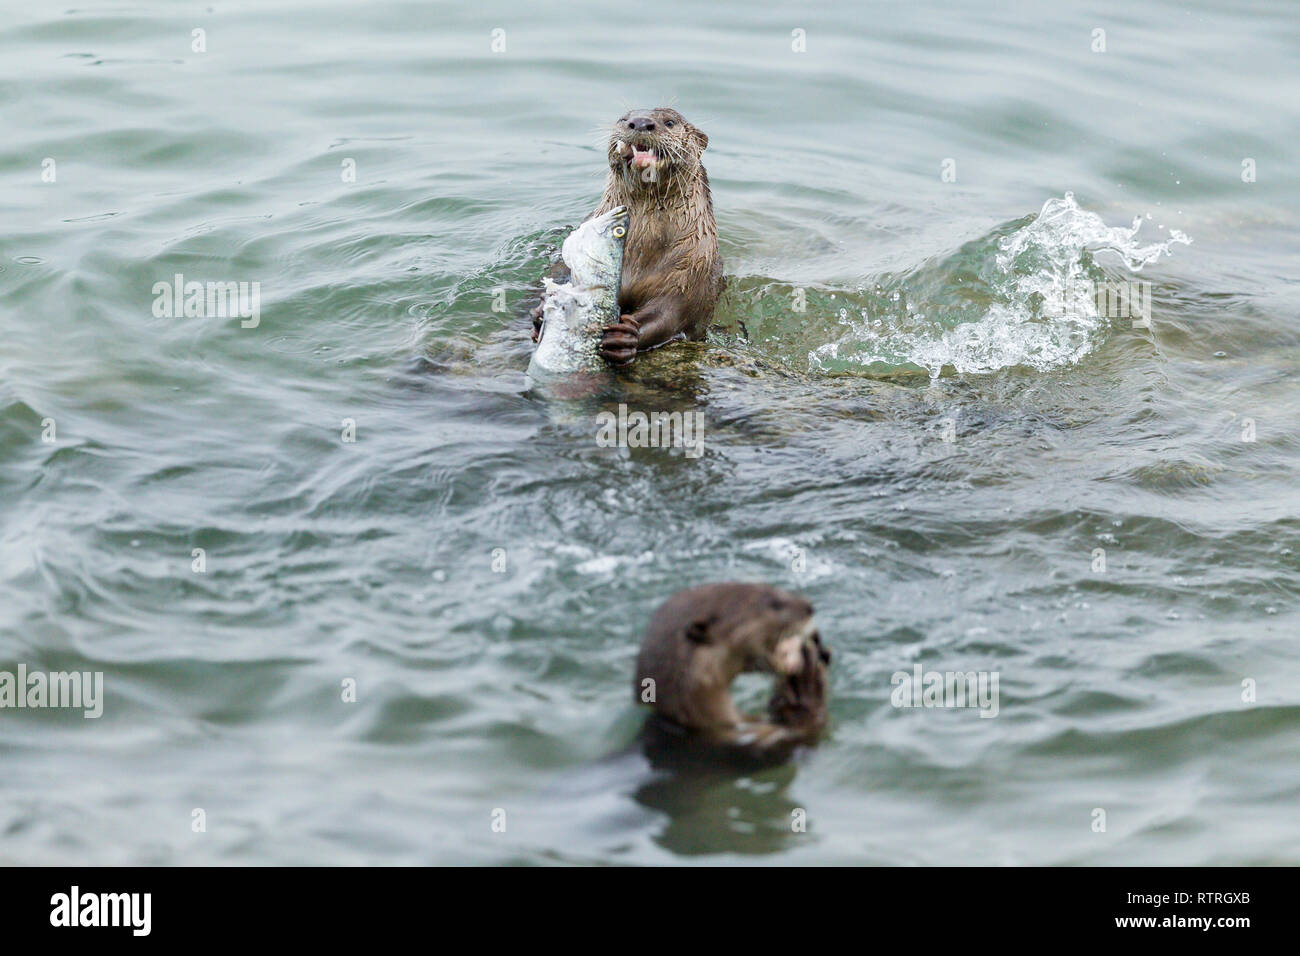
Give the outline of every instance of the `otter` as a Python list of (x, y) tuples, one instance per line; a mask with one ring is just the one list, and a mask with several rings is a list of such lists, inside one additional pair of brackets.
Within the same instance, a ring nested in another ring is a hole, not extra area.
[[(701, 157), (710, 139), (671, 107), (629, 111), (613, 125), (608, 144), (609, 169), (603, 198), (588, 219), (623, 205), (630, 210), (630, 230), (626, 241), (619, 301), (621, 319), (605, 329), (599, 353), (611, 365), (629, 365), (640, 351), (655, 348), (677, 338), (697, 340), (705, 335), (724, 284), (709, 183)], [(532, 310), (534, 342), (538, 340), (541, 324), (541, 305)], [(552, 278), (563, 278), (563, 267), (551, 271)]]
[[(662, 747), (664, 740), (688, 738), (724, 750), (768, 760), (785, 760), (798, 745), (815, 743), (826, 722), (827, 670), (831, 655), (815, 627), (812, 604), (800, 596), (764, 584), (714, 583), (688, 589), (671, 596), (652, 616), (638, 656), (634, 686), (635, 699), (654, 706), (648, 732)], [(777, 680), (768, 705), (769, 722), (743, 716), (735, 706), (728, 688), (737, 674), (755, 671), (774, 674)]]

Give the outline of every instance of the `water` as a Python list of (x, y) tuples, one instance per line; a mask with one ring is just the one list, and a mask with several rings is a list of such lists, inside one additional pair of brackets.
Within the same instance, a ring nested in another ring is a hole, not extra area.
[[(1300, 440), (1296, 32), (1290, 3), (709, 5), (276, 3), (246, 6), (8, 4), (0, 31), (0, 198), (6, 215), (0, 251), (0, 668), (103, 671), (106, 700), (98, 721), (67, 710), (0, 710), (0, 861), (34, 863), (790, 862), (795, 863), (1298, 863)], [(567, 229), (594, 206), (603, 177), (599, 128), (630, 106), (672, 103), (704, 129), (729, 288), (711, 341), (645, 356), (593, 405), (553, 403), (525, 393), (528, 294)], [(795, 765), (749, 776), (654, 777), (624, 748), (638, 727), (629, 685), (637, 641), (652, 610), (676, 588), (714, 579), (762, 579), (808, 594), (835, 654), (828, 738)], [(705, 453), (599, 447), (593, 413), (618, 406), (704, 414)], [(891, 675), (914, 668), (998, 672), (1000, 713), (891, 707)], [(154, 287), (184, 281), (260, 283), (259, 319), (156, 314)], [(1151, 329), (1096, 311), (1077, 283), (1150, 281)]]

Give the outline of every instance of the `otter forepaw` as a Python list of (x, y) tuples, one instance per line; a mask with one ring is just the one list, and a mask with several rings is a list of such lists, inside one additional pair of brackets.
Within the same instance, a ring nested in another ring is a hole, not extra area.
[(529, 314), (532, 321), (532, 340), (535, 344), (540, 340), (543, 321), (542, 317), (543, 311), (543, 303), (539, 302), (539, 304), (531, 310)]
[(635, 358), (638, 349), (640, 322), (628, 314), (620, 316), (619, 323), (605, 327), (599, 352), (603, 359), (617, 366), (630, 364)]
[(826, 718), (827, 684), (827, 667), (831, 654), (821, 643), (819, 637), (815, 637), (802, 644), (803, 665), (800, 670), (778, 681), (768, 705), (769, 716), (775, 722), (787, 727), (814, 728), (824, 725)]

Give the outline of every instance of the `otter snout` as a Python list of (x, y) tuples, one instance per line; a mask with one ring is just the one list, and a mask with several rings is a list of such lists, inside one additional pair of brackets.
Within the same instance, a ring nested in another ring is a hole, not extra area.
[[(809, 617), (806, 621), (789, 631), (777, 641), (770, 656), (769, 663), (771, 670), (780, 675), (793, 675), (802, 671), (813, 663), (814, 658), (824, 666), (830, 663), (831, 652), (823, 643), (813, 618)], [(805, 649), (809, 652), (810, 656), (805, 660)]]
[(628, 114), (625, 122), (629, 128), (636, 132), (652, 132), (656, 130), (656, 123), (654, 118), (650, 113), (639, 113)]
[(798, 673), (803, 668), (803, 646), (804, 640), (802, 634), (796, 634), (779, 641), (772, 656), (772, 666), (775, 673), (786, 676)]

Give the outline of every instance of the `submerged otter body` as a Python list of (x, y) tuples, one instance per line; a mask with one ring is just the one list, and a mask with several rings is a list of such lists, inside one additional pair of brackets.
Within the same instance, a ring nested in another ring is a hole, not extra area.
[[(609, 171), (604, 194), (592, 217), (624, 205), (629, 209), (630, 219), (623, 264), (619, 321), (605, 329), (599, 353), (610, 363), (621, 366), (633, 361), (637, 352), (652, 349), (676, 338), (702, 339), (708, 327), (724, 283), (707, 173), (700, 160), (709, 138), (672, 108), (630, 111), (613, 125), (608, 146)], [(534, 310), (534, 339), (540, 311)]]
[[(815, 625), (812, 606), (803, 597), (763, 584), (719, 583), (687, 589), (672, 596), (653, 615), (638, 656), (634, 689), (638, 701), (651, 704), (655, 712), (648, 727), (661, 742), (672, 735), (713, 746), (783, 759), (798, 745), (815, 742), (826, 721), (827, 669), (831, 654), (823, 645)], [(730, 694), (730, 683), (741, 673), (754, 671), (775, 674), (776, 684), (768, 706), (769, 722), (746, 717), (737, 710)]]

